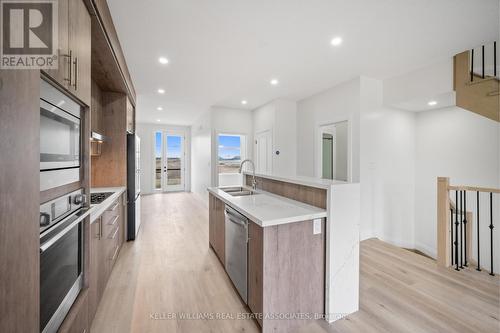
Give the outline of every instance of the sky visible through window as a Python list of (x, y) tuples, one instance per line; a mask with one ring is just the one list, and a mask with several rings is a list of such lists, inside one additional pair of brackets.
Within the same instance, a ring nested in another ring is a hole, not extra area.
[[(168, 158), (181, 158), (181, 136), (167, 136), (167, 152)], [(157, 131), (155, 138), (155, 156), (160, 159), (162, 155), (162, 133)]]
[(219, 160), (225, 160), (239, 158), (241, 157), (241, 141), (240, 136), (219, 135)]

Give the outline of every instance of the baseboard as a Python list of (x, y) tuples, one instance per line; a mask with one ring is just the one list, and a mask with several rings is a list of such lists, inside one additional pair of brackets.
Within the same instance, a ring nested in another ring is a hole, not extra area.
[(415, 249), (436, 260), (437, 256), (436, 250), (420, 243), (416, 243), (415, 245)]

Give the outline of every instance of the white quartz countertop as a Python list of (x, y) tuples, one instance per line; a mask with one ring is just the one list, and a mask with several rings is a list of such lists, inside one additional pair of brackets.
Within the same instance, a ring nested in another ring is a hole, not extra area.
[[(281, 176), (269, 174), (262, 174), (256, 173), (254, 176), (264, 178), (286, 182), (295, 184), (308, 186), (317, 188), (328, 189), (333, 185), (340, 184), (345, 184), (348, 182), (337, 180), (333, 180), (302, 176)], [(243, 174), (253, 176), (252, 172), (244, 171)]]
[(100, 204), (91, 205), (89, 210), (90, 214), (90, 222), (91, 224), (110, 207), (112, 203), (116, 201), (122, 193), (126, 192), (126, 187), (104, 187), (100, 188), (91, 188), (90, 192), (93, 193), (110, 192), (114, 193)]
[(215, 196), (248, 218), (262, 227), (265, 227), (319, 218), (323, 218), (327, 216), (327, 211), (323, 209), (293, 200), (267, 192), (259, 190), (255, 191), (259, 194), (244, 196), (233, 196), (225, 192), (221, 188), (213, 187), (206, 189)]

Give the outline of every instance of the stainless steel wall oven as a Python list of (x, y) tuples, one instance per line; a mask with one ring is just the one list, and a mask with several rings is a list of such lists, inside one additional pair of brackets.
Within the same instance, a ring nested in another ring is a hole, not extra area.
[(82, 188), (51, 201), (40, 206), (40, 331), (46, 333), (57, 332), (57, 331), (78, 295), (83, 285), (83, 223), (86, 210), (86, 200)]

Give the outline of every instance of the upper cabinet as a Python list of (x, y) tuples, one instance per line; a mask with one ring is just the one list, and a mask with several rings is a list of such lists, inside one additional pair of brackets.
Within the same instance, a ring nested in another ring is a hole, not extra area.
[(59, 31), (58, 70), (49, 70), (44, 71), (62, 86), (68, 90), (86, 104), (90, 106), (91, 92), (91, 22), (90, 15), (83, 1), (81, 0), (58, 0), (58, 7)]

